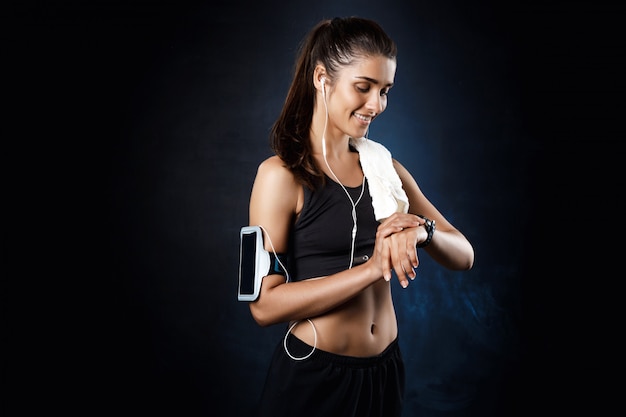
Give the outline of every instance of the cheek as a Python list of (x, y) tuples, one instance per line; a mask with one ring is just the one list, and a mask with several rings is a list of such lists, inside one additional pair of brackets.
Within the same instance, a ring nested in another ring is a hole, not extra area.
[(334, 98), (335, 98), (338, 107), (341, 107), (351, 112), (362, 107), (365, 102), (362, 97), (355, 92), (347, 88), (341, 90), (337, 90)]
[(351, 114), (361, 108), (363, 104), (362, 102), (354, 99), (348, 98), (346, 98), (342, 100), (340, 104), (337, 108), (341, 108), (345, 113)]

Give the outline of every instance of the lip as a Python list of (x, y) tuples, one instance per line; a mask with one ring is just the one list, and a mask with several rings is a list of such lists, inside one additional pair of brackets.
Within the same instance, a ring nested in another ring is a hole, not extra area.
[(369, 126), (369, 125), (372, 121), (374, 118), (374, 116), (365, 116), (361, 114), (355, 113), (353, 113), (353, 115), (358, 122), (362, 125), (365, 126)]

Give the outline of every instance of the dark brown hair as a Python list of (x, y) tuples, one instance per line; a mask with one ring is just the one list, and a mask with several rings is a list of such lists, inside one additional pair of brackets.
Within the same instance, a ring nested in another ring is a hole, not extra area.
[(323, 172), (316, 166), (309, 137), (315, 101), (315, 88), (313, 82), (313, 73), (317, 64), (321, 64), (325, 67), (328, 77), (332, 80), (340, 69), (351, 64), (358, 58), (369, 56), (383, 56), (395, 60), (397, 55), (397, 45), (384, 31), (381, 26), (372, 20), (356, 17), (347, 17), (321, 21), (310, 31), (301, 44), (295, 65), (293, 78), (281, 113), (272, 127), (270, 134), (270, 144), (273, 150), (283, 161), (299, 182), (312, 189), (324, 181)]

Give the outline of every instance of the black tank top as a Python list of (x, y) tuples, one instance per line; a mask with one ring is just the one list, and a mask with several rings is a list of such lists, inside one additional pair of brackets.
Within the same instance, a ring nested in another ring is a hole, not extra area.
[[(324, 185), (314, 192), (304, 186), (304, 201), (302, 211), (293, 228), (291, 239), (290, 267), (293, 281), (297, 281), (309, 278), (330, 275), (349, 268), (350, 262), (353, 223), (352, 212), (352, 204), (341, 185), (327, 177)], [(379, 224), (375, 217), (367, 181), (365, 180), (363, 195), (356, 206), (357, 218), (357, 228), (353, 266), (365, 262), (373, 253), (377, 228)], [(362, 186), (356, 187), (345, 187), (354, 202), (358, 201)]]

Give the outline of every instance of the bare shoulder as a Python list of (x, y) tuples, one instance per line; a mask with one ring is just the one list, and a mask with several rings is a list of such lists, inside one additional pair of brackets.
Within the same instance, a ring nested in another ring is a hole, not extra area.
[(275, 173), (279, 175), (282, 170), (285, 173), (289, 173), (289, 170), (285, 167), (283, 162), (278, 156), (274, 155), (267, 158), (260, 163), (258, 169), (259, 172), (263, 172), (265, 174), (270, 174)]
[(249, 208), (250, 224), (262, 225), (272, 237), (277, 251), (285, 250), (287, 246), (287, 239), (290, 223), (302, 206), (302, 187), (298, 185), (293, 174), (284, 165), (280, 158), (272, 156), (259, 164), (251, 195)]
[(260, 163), (257, 170), (256, 182), (267, 182), (282, 187), (295, 186), (296, 182), (293, 174), (285, 166), (282, 160), (277, 156), (271, 156)]
[(251, 203), (255, 208), (259, 204), (269, 207), (280, 212), (295, 212), (301, 199), (301, 187), (296, 180), (292, 172), (286, 167), (281, 159), (275, 155), (266, 159), (259, 164), (256, 177), (254, 183)]

